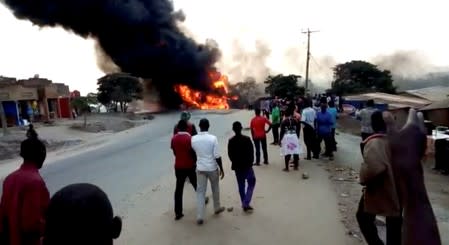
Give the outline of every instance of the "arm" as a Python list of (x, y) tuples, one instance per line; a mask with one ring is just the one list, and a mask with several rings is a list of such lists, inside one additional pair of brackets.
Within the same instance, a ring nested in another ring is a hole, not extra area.
[(281, 128), (280, 133), (280, 137), (279, 139), (281, 143), (283, 138), (283, 137), (285, 134), (285, 126), (284, 128), (285, 121), (282, 121), (280, 126)]
[(387, 170), (387, 165), (389, 164), (390, 158), (384, 142), (380, 139), (373, 139), (365, 144), (363, 152), (364, 161), (362, 164), (360, 171), (360, 183), (363, 185), (367, 185), (374, 180), (378, 176)]
[(267, 119), (266, 120), (266, 124), (270, 125), (269, 126), (269, 127), (265, 132), (267, 133), (271, 130), (272, 126), (271, 122)]
[(247, 138), (247, 148), (246, 152), (247, 152), (249, 158), (248, 160), (251, 165), (253, 164), (254, 160), (254, 147), (252, 142), (250, 138)]
[(49, 193), (45, 185), (42, 181), (29, 186), (23, 198), (21, 210), (20, 229), (23, 235), (30, 238), (38, 238), (42, 237), (44, 231), (45, 223), (45, 213), (47, 208), (49, 204), (50, 198)]
[(174, 148), (174, 138), (172, 138), (170, 147), (172, 150), (174, 155), (176, 156), (176, 154)]
[(234, 162), (235, 160), (235, 155), (234, 148), (232, 143), (232, 139), (231, 138), (228, 142), (228, 156), (231, 162)]
[(222, 163), (222, 159), (219, 153), (218, 146), (218, 141), (216, 137), (215, 139), (213, 151), (214, 156), (216, 160), (218, 167), (219, 165), (221, 178), (222, 180), (224, 177), (224, 171)]
[(195, 126), (196, 125), (192, 124), (192, 135), (191, 136), (197, 135), (197, 131)]

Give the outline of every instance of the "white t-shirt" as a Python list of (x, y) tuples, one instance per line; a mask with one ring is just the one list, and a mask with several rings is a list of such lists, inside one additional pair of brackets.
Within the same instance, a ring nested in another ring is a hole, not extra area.
[(302, 113), (302, 118), (301, 116), (302, 121), (308, 124), (314, 128), (314, 124), (316, 117), (316, 111), (310, 107), (308, 107), (304, 109)]
[(218, 141), (216, 136), (212, 135), (207, 132), (199, 132), (197, 135), (193, 136), (191, 141), (192, 143), (192, 147), (196, 154), (197, 160), (196, 165), (197, 171), (213, 171), (217, 170), (218, 166), (216, 159), (220, 157), (218, 149)]

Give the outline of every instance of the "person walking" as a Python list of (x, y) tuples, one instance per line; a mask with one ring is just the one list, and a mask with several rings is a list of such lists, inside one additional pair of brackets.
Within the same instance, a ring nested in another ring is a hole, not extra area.
[(361, 133), (362, 141), (363, 141), (374, 133), (374, 132), (371, 125), (371, 117), (373, 113), (378, 110), (374, 107), (375, 105), (374, 100), (370, 99), (372, 100), (368, 100), (366, 104), (366, 108), (365, 108), (361, 110), (356, 113), (356, 117), (361, 120)]
[(386, 239), (387, 245), (392, 245), (401, 244), (401, 236), (402, 220), (400, 204), (397, 188), (391, 163), (391, 154), (389, 142), (386, 133), (386, 126), (383, 117), (382, 112), (377, 111), (372, 114), (371, 119), (372, 127), (374, 134), (366, 139), (361, 144), (361, 148), (364, 161), (360, 169), (360, 182), (363, 187), (363, 193), (360, 200), (356, 216), (360, 229), (367, 243), (370, 245), (384, 244), (379, 237), (375, 221), (377, 215), (386, 216), (386, 221), (387, 237)]
[(253, 207), (250, 205), (252, 197), (256, 182), (256, 178), (252, 167), (254, 159), (254, 153), (253, 144), (250, 137), (246, 136), (242, 134), (242, 124), (238, 121), (233, 123), (232, 128), (235, 134), (228, 142), (228, 155), (230, 160), (232, 164), (231, 168), (235, 171), (236, 178), (237, 180), (239, 193), (242, 205), (242, 207), (245, 212), (249, 212), (253, 211)]
[(218, 148), (218, 142), (217, 137), (208, 132), (210, 125), (207, 119), (204, 118), (199, 121), (200, 133), (192, 137), (192, 147), (196, 154), (197, 159), (196, 163), (197, 171), (197, 224), (201, 226), (204, 222), (205, 204), (206, 198), (205, 196), (207, 188), (207, 181), (210, 181), (212, 191), (215, 213), (217, 215), (223, 212), (226, 209), (220, 205), (220, 201), (219, 178), (223, 179), (225, 175), (223, 169), (222, 160)]
[(271, 116), (272, 120), (271, 125), (272, 123), (273, 142), (270, 144), (274, 145), (278, 145), (279, 143), (279, 129), (281, 121), (281, 119), (280, 110), (277, 102), (275, 101), (273, 105)]
[(184, 217), (183, 210), (183, 190), (187, 177), (195, 190), (197, 189), (197, 181), (196, 170), (195, 166), (196, 156), (191, 144), (191, 135), (187, 132), (188, 126), (187, 122), (184, 120), (180, 120), (177, 126), (178, 132), (172, 137), (171, 144), (171, 148), (175, 156), (175, 174), (176, 178), (175, 201), (174, 209), (175, 213), (175, 220), (179, 220)]
[(3, 183), (3, 190), (0, 205), (0, 244), (11, 245), (39, 245), (44, 233), (45, 223), (45, 216), (50, 200), (50, 196), (45, 183), (39, 172), (42, 167), (46, 157), (46, 148), (43, 142), (38, 139), (38, 135), (31, 124), (27, 133), (27, 139), (22, 142), (20, 148), (20, 155), (23, 159), (23, 163), (20, 168), (6, 177)]
[[(181, 114), (180, 119), (185, 121), (187, 124), (187, 131), (191, 136), (195, 136), (197, 133), (197, 131), (195, 125), (190, 122), (191, 114), (187, 111), (183, 111)], [(178, 124), (176, 124), (174, 128), (173, 135), (174, 135), (179, 131), (178, 126)]]
[[(255, 110), (255, 117), (251, 120), (250, 125), (252, 136), (254, 143), (256, 151), (256, 161), (255, 165), (258, 166), (260, 165), (260, 148), (262, 147), (264, 162), (264, 164), (269, 165), (268, 158), (267, 144), (266, 137), (266, 133), (268, 133), (271, 129), (271, 122), (265, 117), (261, 116), (261, 110), (257, 108)], [(265, 125), (269, 125), (269, 126), (268, 130), (265, 130)]]
[(300, 126), (300, 121), (294, 117), (293, 111), (287, 111), (286, 117), (281, 124), (281, 132), (280, 136), (281, 142), (281, 155), (284, 156), (285, 166), (284, 171), (289, 172), (289, 164), (292, 154), (293, 156), (294, 170), (298, 170), (299, 166), (299, 156), (301, 153), (301, 145), (299, 141)]
[(316, 134), (315, 129), (316, 113), (315, 109), (312, 108), (312, 105), (310, 100), (306, 100), (305, 103), (305, 108), (302, 113), (303, 130), (304, 136), (304, 141), (306, 145), (307, 151), (307, 155), (306, 160), (311, 160), (313, 152), (313, 158), (318, 159), (320, 154), (316, 154)]
[(321, 143), (324, 139), (325, 145), (325, 151), (324, 156), (329, 157), (330, 160), (333, 160), (332, 141), (332, 135), (331, 137), (333, 123), (332, 116), (327, 110), (327, 103), (323, 101), (321, 104), (321, 111), (317, 113), (316, 125), (317, 131), (317, 146), (316, 148), (317, 152), (315, 153), (319, 154), (321, 150)]
[(337, 149), (337, 143), (335, 137), (335, 135), (337, 123), (338, 112), (336, 107), (334, 101), (330, 101), (329, 104), (328, 112), (331, 114), (333, 123), (331, 128), (332, 146), (332, 151), (336, 151)]

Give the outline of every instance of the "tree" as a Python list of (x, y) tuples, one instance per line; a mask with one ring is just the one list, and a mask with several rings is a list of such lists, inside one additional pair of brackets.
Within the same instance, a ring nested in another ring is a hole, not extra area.
[(298, 79), (302, 77), (298, 75), (289, 75), (285, 76), (281, 74), (274, 76), (268, 76), (264, 82), (266, 85), (265, 92), (272, 96), (287, 97), (296, 96), (305, 94), (305, 88), (298, 86)]
[(126, 112), (128, 107), (128, 103), (135, 99), (142, 99), (143, 87), (139, 79), (128, 74), (124, 73), (116, 73), (107, 75), (99, 79), (97, 84), (99, 85), (98, 92), (98, 101), (108, 107), (112, 102), (117, 108), (117, 104), (121, 105), (120, 106), (121, 112)]
[(339, 94), (347, 94), (373, 92), (396, 93), (396, 88), (393, 84), (392, 76), (390, 70), (380, 70), (376, 65), (363, 61), (353, 61), (338, 65), (333, 68), (334, 74), (334, 80), (332, 83), (332, 92)]
[(231, 106), (234, 107), (241, 108), (247, 105), (253, 104), (257, 97), (261, 96), (262, 94), (259, 90), (255, 79), (253, 78), (248, 78), (243, 82), (239, 82), (235, 84), (229, 86), (231, 95), (236, 96), (235, 100), (231, 101)]
[(87, 116), (90, 112), (90, 104), (96, 103), (95, 102), (96, 98), (87, 96), (88, 97), (79, 97), (75, 98), (71, 101), (71, 105), (79, 114), (83, 115), (84, 119), (84, 122), (83, 127), (86, 128), (87, 126)]

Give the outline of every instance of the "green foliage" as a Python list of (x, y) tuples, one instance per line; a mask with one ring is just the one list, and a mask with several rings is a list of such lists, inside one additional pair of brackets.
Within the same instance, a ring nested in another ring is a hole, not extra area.
[(89, 112), (90, 112), (90, 104), (94, 104), (96, 99), (97, 98), (89, 97), (80, 97), (72, 99), (71, 104), (71, 105), (79, 114), (83, 114)]
[(339, 94), (348, 94), (372, 92), (396, 93), (396, 88), (393, 84), (392, 76), (390, 70), (381, 70), (376, 66), (370, 63), (363, 61), (353, 61), (338, 65), (333, 68), (334, 74), (334, 80), (332, 84), (332, 92)]
[(142, 99), (143, 86), (142, 85), (138, 78), (129, 75), (124, 73), (117, 73), (113, 74), (110, 74), (98, 79), (98, 96), (97, 94), (98, 101), (106, 106), (110, 105), (111, 103), (120, 104), (121, 112), (126, 112), (128, 103), (135, 99)]
[(273, 96), (286, 97), (304, 95), (305, 93), (305, 88), (298, 86), (298, 79), (302, 77), (298, 75), (289, 75), (285, 76), (281, 74), (274, 76), (268, 76), (264, 82), (266, 85), (265, 92)]

